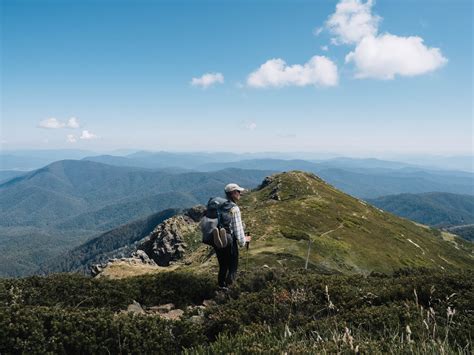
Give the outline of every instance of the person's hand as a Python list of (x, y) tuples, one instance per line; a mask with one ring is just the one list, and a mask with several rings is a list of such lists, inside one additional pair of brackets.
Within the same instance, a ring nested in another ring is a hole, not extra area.
[(251, 236), (250, 235), (246, 235), (245, 238), (245, 242), (247, 242), (247, 243), (251, 241)]

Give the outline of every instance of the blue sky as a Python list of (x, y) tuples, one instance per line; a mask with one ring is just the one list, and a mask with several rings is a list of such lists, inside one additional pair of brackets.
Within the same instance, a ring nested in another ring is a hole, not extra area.
[(450, 0), (304, 1), (85, 1), (3, 0), (1, 4), (2, 72), (2, 94), (1, 131), (2, 149), (32, 149), (73, 148), (103, 150), (126, 148), (183, 151), (234, 151), (238, 152), (287, 151), (332, 152), (347, 155), (381, 156), (394, 153), (439, 154), (472, 154), (472, 79), (472, 1)]

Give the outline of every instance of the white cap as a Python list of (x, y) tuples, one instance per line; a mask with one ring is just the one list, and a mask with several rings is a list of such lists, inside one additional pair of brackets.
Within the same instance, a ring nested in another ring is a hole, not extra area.
[(245, 189), (234, 183), (231, 183), (226, 185), (224, 190), (225, 190), (226, 193), (231, 192), (237, 190), (241, 192), (245, 191)]

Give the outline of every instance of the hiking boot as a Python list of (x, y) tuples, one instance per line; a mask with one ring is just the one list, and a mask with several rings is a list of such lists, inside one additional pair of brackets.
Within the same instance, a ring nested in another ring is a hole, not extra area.
[(226, 230), (223, 228), (214, 228), (212, 232), (214, 244), (218, 249), (226, 248), (228, 243)]

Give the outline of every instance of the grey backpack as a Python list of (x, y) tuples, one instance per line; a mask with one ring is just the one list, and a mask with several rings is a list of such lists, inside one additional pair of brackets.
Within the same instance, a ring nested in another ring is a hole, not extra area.
[(202, 242), (218, 249), (224, 248), (232, 243), (232, 235), (231, 216), (230, 211), (235, 205), (234, 203), (224, 198), (218, 197), (209, 199), (207, 206), (206, 215), (201, 220), (200, 225), (202, 233)]

